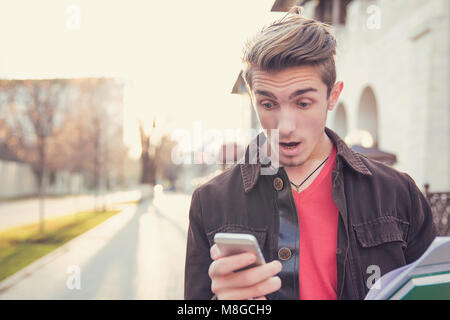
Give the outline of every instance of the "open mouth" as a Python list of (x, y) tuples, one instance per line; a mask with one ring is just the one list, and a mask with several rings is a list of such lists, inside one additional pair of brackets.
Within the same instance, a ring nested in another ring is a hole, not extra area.
[(301, 143), (299, 142), (287, 142), (289, 143), (280, 142), (280, 146), (281, 146), (288, 149), (293, 149)]

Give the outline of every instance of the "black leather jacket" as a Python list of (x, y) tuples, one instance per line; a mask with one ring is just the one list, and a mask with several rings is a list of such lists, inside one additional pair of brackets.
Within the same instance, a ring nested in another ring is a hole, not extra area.
[[(381, 275), (415, 260), (423, 253), (436, 236), (430, 208), (426, 200), (410, 176), (352, 151), (338, 135), (326, 127), (326, 133), (337, 148), (336, 166), (332, 174), (332, 194), (339, 211), (337, 249), (337, 299), (363, 299), (368, 292), (372, 265), (378, 265)], [(213, 295), (208, 270), (211, 260), (209, 250), (214, 243), (213, 238), (216, 232), (241, 232), (255, 235), (267, 261), (279, 259), (283, 267), (280, 276), (282, 283), (280, 290), (267, 297), (271, 299), (299, 299), (299, 239), (301, 231), (299, 227), (296, 208), (286, 171), (281, 167), (271, 175), (261, 175), (261, 170), (270, 166), (265, 157), (257, 163), (250, 161), (247, 147), (245, 162), (235, 165), (195, 190), (192, 196), (187, 244), (185, 274), (185, 299), (211, 299)]]

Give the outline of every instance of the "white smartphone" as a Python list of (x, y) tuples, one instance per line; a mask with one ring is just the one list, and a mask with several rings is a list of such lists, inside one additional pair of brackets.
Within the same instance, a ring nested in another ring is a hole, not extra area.
[(217, 233), (214, 238), (214, 241), (217, 245), (220, 251), (222, 256), (228, 256), (248, 252), (253, 252), (256, 256), (256, 262), (245, 268), (249, 268), (264, 264), (265, 264), (265, 260), (262, 254), (258, 243), (254, 235), (249, 234), (237, 233)]

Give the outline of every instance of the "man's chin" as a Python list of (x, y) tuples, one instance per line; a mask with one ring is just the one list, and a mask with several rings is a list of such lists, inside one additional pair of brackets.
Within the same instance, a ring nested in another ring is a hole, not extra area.
[(283, 157), (279, 159), (280, 165), (286, 167), (295, 167), (303, 165), (305, 162), (305, 160), (301, 158), (297, 157), (289, 158)]

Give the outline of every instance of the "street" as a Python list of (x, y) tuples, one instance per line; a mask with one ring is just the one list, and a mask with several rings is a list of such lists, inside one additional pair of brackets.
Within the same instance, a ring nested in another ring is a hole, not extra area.
[(0, 299), (183, 299), (184, 271), (184, 264), (190, 196), (185, 194), (157, 192), (154, 200), (146, 200), (137, 205), (129, 205), (126, 209), (57, 250), (30, 266), (30, 271), (20, 271), (11, 278), (0, 283)]

